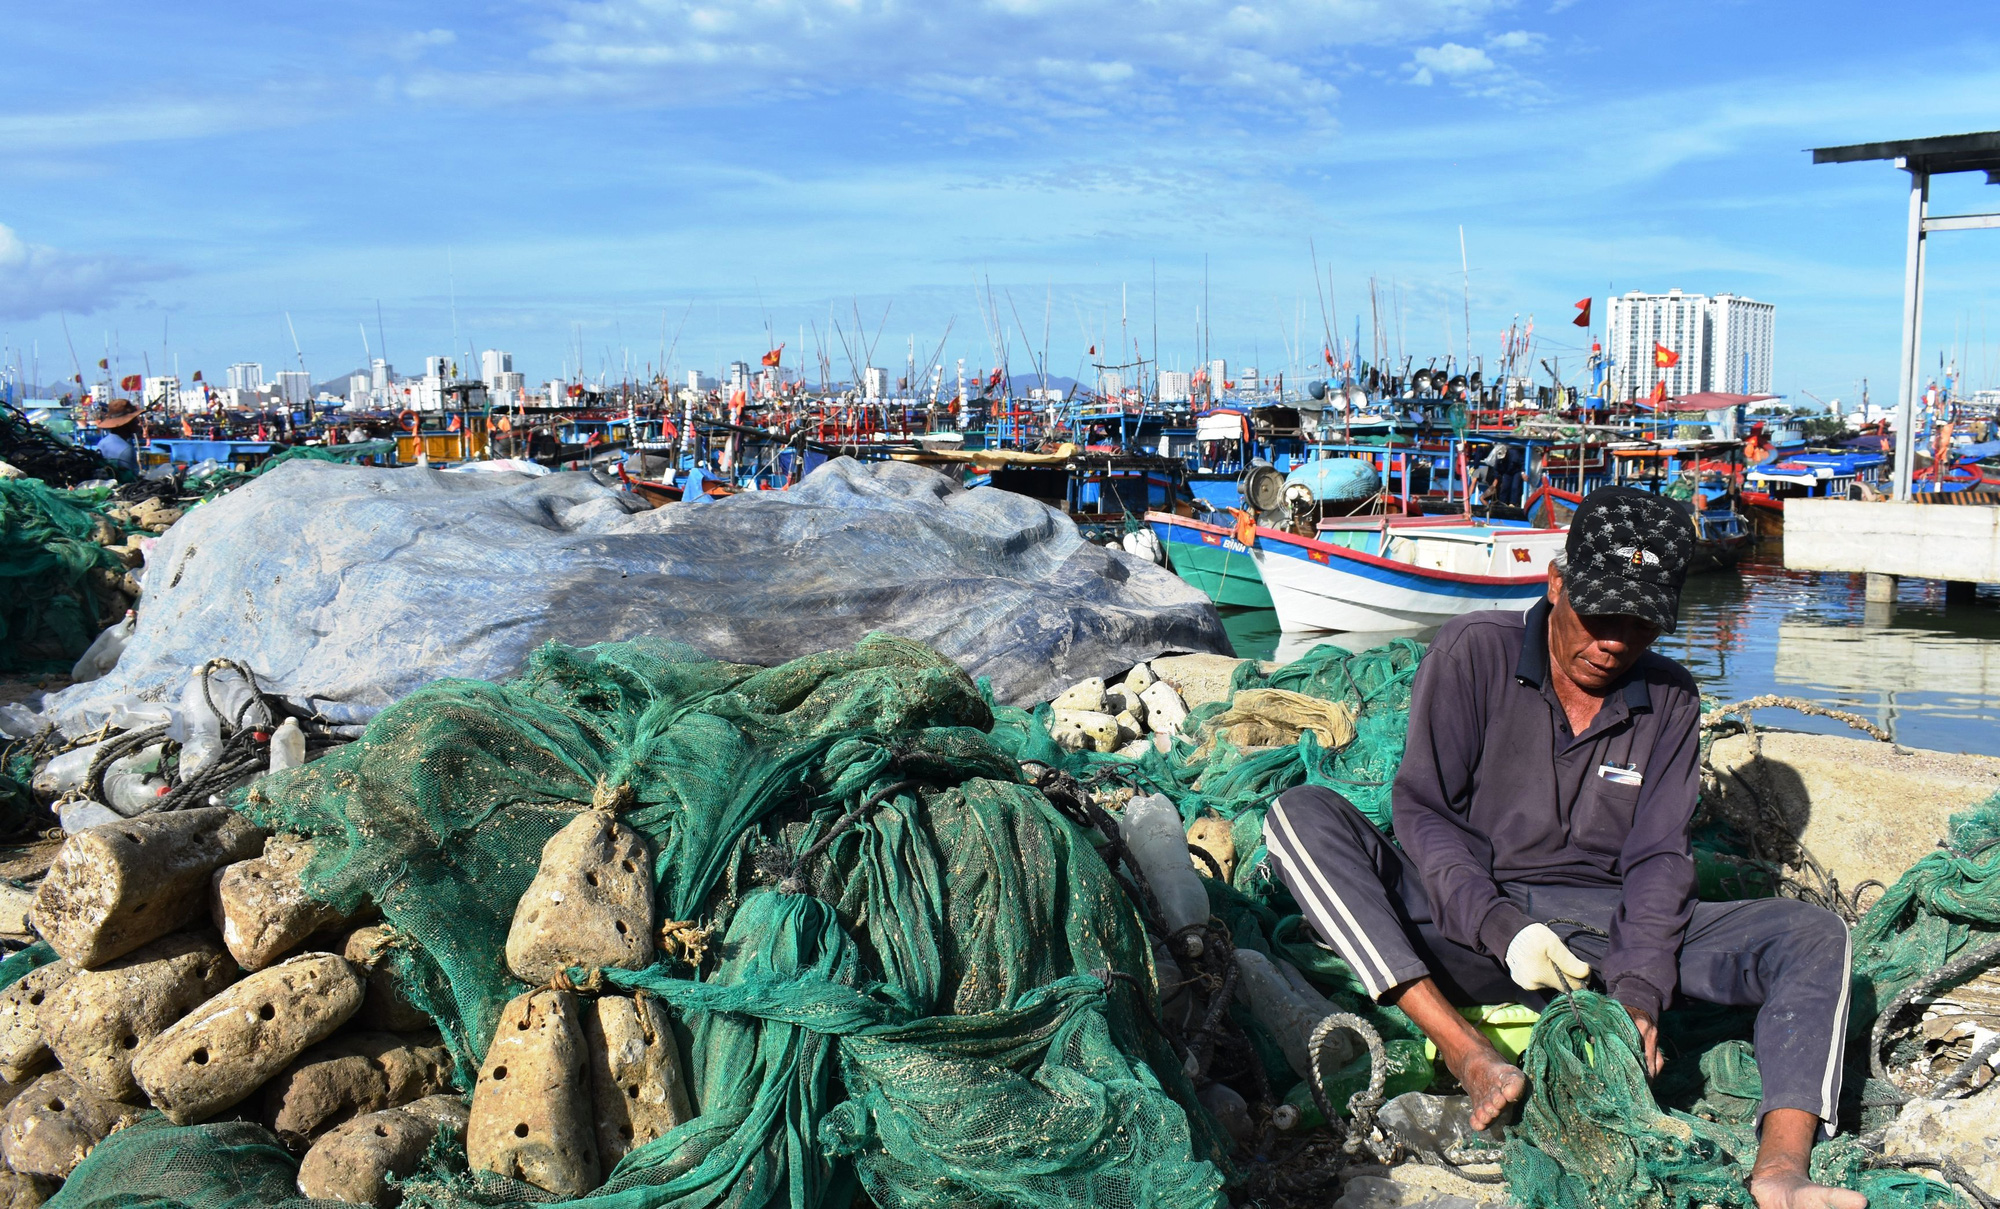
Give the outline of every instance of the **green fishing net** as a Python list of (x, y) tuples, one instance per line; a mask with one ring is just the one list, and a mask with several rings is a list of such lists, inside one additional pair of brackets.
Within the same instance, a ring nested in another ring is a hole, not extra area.
[(184, 493), (208, 499), (234, 489), (288, 462), (302, 460), (336, 463), (351, 463), (365, 457), (385, 459), (394, 455), (397, 446), (395, 440), (376, 440), (329, 446), (299, 446), (280, 451), (247, 471), (230, 464), (204, 474), (188, 476), (183, 486)]
[(0, 479), (0, 672), (68, 671), (98, 633), (116, 617), (106, 616), (90, 581), (93, 570), (124, 574), (124, 564), (109, 550), (92, 540), (94, 517), (37, 479)]
[(1851, 1016), (1853, 1033), (1865, 1034), (1884, 1005), (1919, 978), (1939, 970), (2000, 933), (2000, 794), (1951, 820), (1948, 837), (1940, 847), (1922, 857), (1867, 911), (1853, 928), (1855, 979)]
[[(1752, 1124), (1762, 1084), (1748, 1040), (1750, 1012), (1698, 1005), (1666, 1014), (1661, 1028), (1679, 1054), (1649, 1089), (1641, 1071), (1636, 1030), (1616, 1002), (1581, 991), (1545, 1010), (1523, 1062), (1533, 1088), (1520, 1127), (1509, 1139), (1505, 1168), (1513, 1196), (1530, 1209), (1647, 1206), (1751, 1205), (1742, 1182), (1756, 1153)], [(1920, 859), (1854, 924), (1849, 1088), (1878, 1103), (1891, 1089), (1867, 1078), (1866, 1040), (1880, 1011), (1901, 992), (2000, 934), (2000, 796), (1952, 820), (1946, 845)], [(1842, 1135), (1814, 1150), (1814, 1178), (1863, 1191), (1879, 1207), (1955, 1203), (1955, 1195), (1943, 1183), (1897, 1169), (1864, 1169), (1866, 1154), (1852, 1135)], [(1687, 1110), (1662, 1109), (1662, 1101), (1683, 1103)]]
[[(1702, 1205), (1755, 1209), (1745, 1182), (1757, 1152), (1753, 1116), (1762, 1085), (1746, 1044), (1736, 1040), (1708, 1050), (1698, 1059), (1704, 1082), (1710, 1089), (1693, 1112), (1661, 1109), (1644, 1074), (1642, 1044), (1628, 1013), (1614, 1000), (1585, 990), (1557, 998), (1542, 1014), (1521, 1063), (1531, 1085), (1518, 1128), (1510, 1130), (1502, 1164), (1512, 1198), (1528, 1209), (1696, 1209)], [(1874, 1209), (1913, 1209), (1956, 1201), (1948, 1186), (1902, 1170), (1865, 1168), (1867, 1153), (1853, 1136), (1843, 1136), (1814, 1148), (1812, 1178), (1865, 1193)]]
[[(696, 1119), (626, 1156), (582, 1205), (842, 1209), (862, 1193), (877, 1206), (1217, 1207), (1226, 1153), (1167, 1044), (1149, 1022), (1156, 991), (1147, 941), (1134, 908), (1084, 834), (1020, 779), (1019, 766), (992, 742), (989, 704), (956, 665), (911, 642), (874, 635), (854, 647), (768, 669), (719, 663), (662, 641), (542, 649), (514, 682), (441, 681), (382, 713), (356, 743), (256, 784), (240, 807), (259, 822), (316, 839), (308, 892), (349, 909), (372, 901), (399, 938), (392, 969), (439, 1025), (467, 1087), (504, 1003), (527, 988), (506, 970), (504, 940), (545, 842), (604, 786), (631, 789), (622, 818), (653, 843), (659, 917), (711, 929), (711, 956), (698, 970), (674, 959), (608, 980), (661, 996), (682, 1020)], [(292, 1162), (255, 1127), (223, 1122), (174, 1130), (156, 1122), (101, 1145), (64, 1187), (65, 1206), (150, 1204), (200, 1206), (283, 1203)], [(528, 1184), (463, 1170), (463, 1154), (405, 1182), (406, 1205), (456, 1207), (549, 1201)]]
[[(1296, 660), (1265, 674), (1253, 660), (1239, 664), (1232, 679), (1231, 696), (1246, 689), (1281, 689), (1347, 705), (1353, 712), (1356, 737), (1336, 750), (1328, 751), (1310, 731), (1286, 747), (1240, 749), (1221, 737), (1210, 743), (1176, 742), (1168, 752), (1150, 751), (1138, 758), (1062, 749), (1049, 735), (1049, 708), (995, 707), (994, 741), (1019, 760), (1043, 764), (1074, 775), (1087, 784), (1124, 784), (1142, 793), (1163, 793), (1173, 800), (1188, 824), (1208, 812), (1229, 821), (1238, 858), (1232, 882), (1250, 893), (1266, 893), (1271, 886), (1262, 869), (1264, 812), (1280, 793), (1301, 785), (1321, 785), (1341, 793), (1385, 832), (1390, 827), (1392, 782), (1402, 757), (1412, 685), (1425, 647), (1405, 637), (1357, 654), (1333, 644), (1318, 645)], [(1230, 699), (1194, 706), (1181, 733), (1199, 737), (1204, 723), (1230, 708)]]

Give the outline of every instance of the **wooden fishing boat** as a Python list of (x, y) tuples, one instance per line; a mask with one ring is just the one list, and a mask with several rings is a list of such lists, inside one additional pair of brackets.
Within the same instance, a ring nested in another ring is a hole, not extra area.
[(1161, 544), (1171, 570), (1206, 594), (1220, 607), (1271, 608), (1274, 600), (1265, 586), (1251, 546), (1242, 542), (1235, 531), (1205, 522), (1158, 511), (1148, 511), (1144, 519)]
[(1323, 522), (1312, 539), (1260, 526), (1256, 531), (1257, 561), (1283, 630), (1372, 631), (1422, 629), (1474, 610), (1527, 608), (1546, 591), (1547, 564), (1566, 542), (1566, 531), (1486, 522), (1467, 518), (1334, 519)]

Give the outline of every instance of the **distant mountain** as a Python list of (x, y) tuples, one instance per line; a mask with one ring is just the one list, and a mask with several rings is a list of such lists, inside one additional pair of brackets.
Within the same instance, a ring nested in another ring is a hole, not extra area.
[(315, 384), (312, 389), (315, 394), (323, 392), (346, 398), (349, 387), (349, 379), (356, 375), (367, 376), (371, 371), (366, 367), (362, 367), (339, 375), (327, 381)]

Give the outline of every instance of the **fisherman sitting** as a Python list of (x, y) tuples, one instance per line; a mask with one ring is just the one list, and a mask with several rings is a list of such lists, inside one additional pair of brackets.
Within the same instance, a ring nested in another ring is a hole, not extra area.
[(1748, 1186), (1760, 1209), (1863, 1209), (1863, 1195), (1810, 1183), (1807, 1166), (1816, 1133), (1834, 1122), (1848, 1012), (1850, 942), (1845, 924), (1831, 912), (1786, 898), (1697, 903), (1689, 833), (1699, 789), (1699, 693), (1687, 670), (1648, 648), (1674, 625), (1693, 540), (1685, 513), (1668, 500), (1626, 488), (1601, 488), (1578, 506), (1563, 553), (1550, 566), (1546, 597), (1525, 614), (1495, 610), (1459, 617), (1441, 628), (1415, 680), (1405, 755), (1393, 787), (1394, 843), (1339, 794), (1313, 785), (1288, 790), (1271, 808), (1263, 832), (1274, 867), (1323, 944), (1338, 951), (1377, 1001), (1396, 1005), (1422, 1028), (1470, 1097), (1474, 1127), (1485, 1127), (1528, 1091), (1527, 1080), (1455, 1008), (1518, 1000), (1537, 1007), (1596, 973), (1635, 1023), (1650, 1075), (1662, 1068), (1656, 1022), (1672, 996), (1759, 1008), (1754, 1041), (1764, 1086), (1757, 1116), (1760, 1145)]

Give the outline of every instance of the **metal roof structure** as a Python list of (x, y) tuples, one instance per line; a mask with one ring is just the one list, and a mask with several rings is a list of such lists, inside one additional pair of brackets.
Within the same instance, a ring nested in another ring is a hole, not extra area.
[(1814, 164), (1857, 162), (1875, 160), (1897, 160), (1899, 168), (1907, 165), (1934, 175), (1970, 171), (1986, 171), (1990, 183), (2000, 183), (2000, 131), (1859, 144), (1813, 149)]
[(1922, 392), (1920, 354), (1924, 275), (1929, 235), (1933, 232), (2000, 228), (2000, 212), (1934, 216), (1929, 213), (1930, 177), (1936, 175), (1984, 171), (1989, 184), (2000, 184), (2000, 131), (1983, 132), (1812, 149), (1814, 164), (1887, 160), (1911, 174), (1902, 351), (1895, 433), (1894, 499), (1909, 500), (1914, 469), (1916, 404)]

